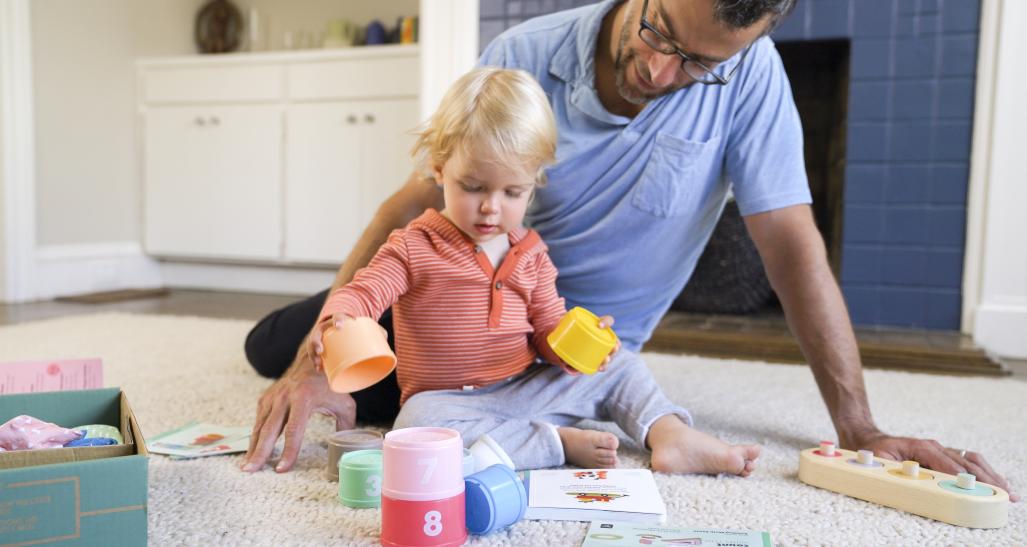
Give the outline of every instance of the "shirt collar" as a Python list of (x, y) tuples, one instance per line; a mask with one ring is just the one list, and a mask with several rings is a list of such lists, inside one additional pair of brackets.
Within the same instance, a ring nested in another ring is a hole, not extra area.
[[(456, 245), (465, 245), (472, 248), (476, 245), (447, 218), (443, 216), (440, 212), (430, 207), (419, 217), (415, 221), (436, 232), (447, 242)], [(507, 234), (509, 238), (509, 242), (512, 247), (518, 244), (528, 234), (529, 230), (524, 227), (518, 227)]]

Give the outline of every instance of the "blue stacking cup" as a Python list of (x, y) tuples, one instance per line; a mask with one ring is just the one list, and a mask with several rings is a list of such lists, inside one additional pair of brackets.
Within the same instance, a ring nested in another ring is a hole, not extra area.
[(465, 478), (466, 525), (469, 533), (481, 535), (512, 525), (522, 518), (526, 510), (528, 498), (523, 483), (513, 470), (503, 464), (496, 464)]

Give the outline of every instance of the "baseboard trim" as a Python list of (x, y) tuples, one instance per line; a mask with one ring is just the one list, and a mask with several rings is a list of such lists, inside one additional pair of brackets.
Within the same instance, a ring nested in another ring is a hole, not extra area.
[(985, 303), (978, 307), (975, 313), (974, 342), (984, 348), (991, 353), (1003, 358), (1027, 359), (1027, 308), (1027, 304), (1001, 304)]
[(335, 279), (336, 269), (318, 269), (253, 265), (213, 264), (168, 261), (160, 262), (160, 270), (166, 286), (172, 288), (181, 288), (251, 292), (269, 294), (310, 295), (328, 288)]
[(35, 269), (34, 294), (36, 299), (49, 299), (57, 297), (133, 288), (157, 288), (163, 285), (158, 263), (144, 254), (139, 244), (135, 242), (112, 242), (108, 243), (43, 246), (35, 251)]

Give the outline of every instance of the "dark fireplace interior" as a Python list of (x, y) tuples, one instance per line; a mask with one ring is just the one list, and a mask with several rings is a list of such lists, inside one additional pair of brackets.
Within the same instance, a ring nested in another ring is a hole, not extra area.
[[(777, 46), (790, 80), (793, 94), (803, 126), (806, 169), (813, 199), (813, 213), (827, 249), (829, 262), (836, 277), (840, 275), (842, 244), (844, 177), (846, 161), (846, 127), (849, 84), (850, 42), (846, 40), (820, 40), (814, 41), (778, 42)], [(780, 306), (769, 285), (752, 241), (748, 238), (736, 207), (729, 204), (698, 264), (691, 280), (673, 306), (675, 310), (700, 313), (753, 314), (780, 314)]]

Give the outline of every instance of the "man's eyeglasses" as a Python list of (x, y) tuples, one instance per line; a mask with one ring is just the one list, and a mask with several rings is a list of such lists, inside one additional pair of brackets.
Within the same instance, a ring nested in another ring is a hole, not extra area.
[(644, 0), (642, 10), (638, 34), (644, 43), (655, 51), (667, 55), (678, 55), (681, 59), (680, 69), (696, 82), (707, 85), (726, 85), (741, 66), (751, 47), (751, 42), (744, 50), (737, 64), (725, 75), (718, 74), (715, 70), (717, 65), (707, 65), (695, 59), (675, 46), (672, 41), (653, 26), (646, 18), (649, 0)]

